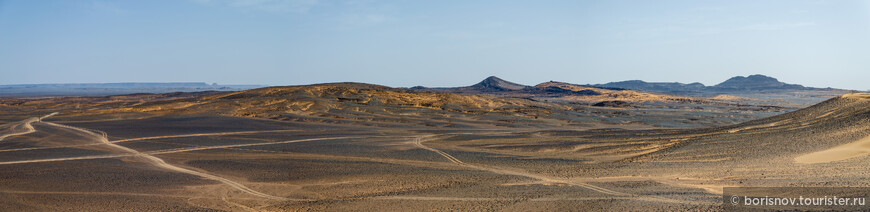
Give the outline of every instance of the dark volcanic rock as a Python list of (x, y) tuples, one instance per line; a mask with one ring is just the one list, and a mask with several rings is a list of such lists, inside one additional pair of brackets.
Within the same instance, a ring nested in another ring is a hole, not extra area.
[(470, 86), (458, 87), (432, 88), (420, 86), (411, 87), (412, 90), (417, 90), (435, 92), (460, 93), (463, 94), (501, 94), (524, 93), (536, 90), (534, 87), (519, 84), (504, 80), (494, 76), (491, 76), (478, 83)]
[(528, 93), (552, 94), (572, 95), (587, 96), (601, 95), (601, 93), (593, 90), (589, 90), (575, 91), (558, 87), (552, 86), (546, 87), (529, 87), (525, 89)]
[(668, 93), (673, 92), (694, 91), (703, 90), (706, 86), (700, 83), (695, 82), (695, 83), (686, 84), (674, 82), (670, 83), (664, 82), (647, 82), (639, 80), (628, 80), (630, 81), (613, 82), (605, 84), (593, 85), (597, 87), (612, 88), (616, 88), (634, 90), (650, 91)]
[(470, 87), (480, 91), (500, 91), (521, 90), (530, 86), (528, 86), (519, 84), (507, 81), (494, 76), (490, 76), (479, 83), (471, 86)]
[(607, 107), (632, 107), (628, 102), (622, 101), (604, 101), (593, 104), (592, 106)]
[(646, 82), (639, 80), (633, 80), (592, 85), (596, 87), (617, 88), (644, 91), (683, 95), (714, 94), (718, 94), (732, 92), (760, 92), (790, 90), (809, 90), (816, 89), (794, 84), (789, 84), (781, 82), (774, 78), (758, 74), (746, 77), (740, 76), (733, 77), (725, 81), (714, 86), (706, 86), (700, 83), (693, 83), (687, 84), (672, 82)]
[(729, 89), (750, 90), (778, 89), (801, 89), (805, 88), (804, 86), (792, 84), (788, 84), (781, 82), (774, 78), (758, 74), (745, 77), (739, 76), (733, 77), (721, 83), (712, 87), (719, 88)]

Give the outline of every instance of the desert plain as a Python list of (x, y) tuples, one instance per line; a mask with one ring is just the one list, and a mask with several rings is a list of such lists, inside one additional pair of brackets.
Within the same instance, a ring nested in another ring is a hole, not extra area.
[(722, 187), (870, 187), (868, 163), (870, 156), (870, 94), (827, 90), (756, 93), (745, 95), (686, 96), (620, 89), (597, 88), (556, 82), (520, 87), (495, 78), (474, 86), (450, 89), (419, 88), (405, 89), (358, 83), (338, 83), (264, 88), (233, 92), (211, 92), (125, 95), (94, 97), (10, 98), (0, 99), (0, 211), (492, 211), (722, 211)]

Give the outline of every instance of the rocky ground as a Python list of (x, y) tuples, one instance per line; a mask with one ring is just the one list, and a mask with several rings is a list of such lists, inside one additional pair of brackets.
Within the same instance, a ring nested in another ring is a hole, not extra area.
[(451, 94), (388, 88), (362, 84), (329, 84), (312, 86), (267, 88), (240, 92), (103, 98), (6, 99), (2, 101), (0, 160), (0, 211), (68, 210), (107, 211), (132, 210), (303, 211), (392, 210), (633, 211), (722, 210), (721, 188), (728, 186), (867, 186), (866, 156), (861, 150), (832, 160), (821, 152), (867, 140), (870, 117), (870, 98), (860, 93), (839, 97), (805, 109), (746, 104), (713, 104), (686, 102), (613, 102), (601, 105), (579, 102), (556, 102), (477, 95)]

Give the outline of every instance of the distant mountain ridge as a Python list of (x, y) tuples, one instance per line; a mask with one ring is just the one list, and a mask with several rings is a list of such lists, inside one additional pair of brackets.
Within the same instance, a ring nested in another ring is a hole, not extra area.
[(781, 82), (774, 78), (763, 75), (757, 74), (746, 77), (739, 76), (733, 77), (721, 83), (714, 86), (713, 87), (725, 89), (755, 90), (774, 89), (807, 89), (804, 86), (795, 84), (789, 84)]
[(199, 87), (203, 88), (208, 87), (265, 87), (265, 85), (220, 85), (215, 83), (211, 84), (208, 84), (204, 82), (121, 82), (119, 83), (68, 83), (46, 84), (18, 84), (0, 85), (0, 88), (25, 87), (63, 87), (74, 88), (78, 87), (107, 88), (139, 88), (143, 87), (145, 88), (168, 87)]
[(695, 91), (701, 89), (705, 89), (707, 86), (697, 82), (687, 84), (675, 82), (647, 82), (639, 80), (629, 80), (627, 81), (613, 82), (602, 84), (590, 85), (596, 87), (611, 88), (615, 88), (647, 91), (668, 93), (670, 91)]
[(128, 82), (124, 83), (75, 83), (53, 84), (30, 84), (0, 85), (0, 96), (89, 96), (112, 95), (117, 95), (139, 93), (161, 93), (184, 92), (217, 91), (236, 91), (263, 87), (267, 87), (264, 85), (229, 85), (209, 84), (202, 82), (185, 82), (153, 83)]
[(440, 87), (432, 88), (420, 86), (416, 86), (411, 88), (413, 90), (421, 90), (437, 92), (467, 93), (487, 93), (516, 91), (520, 91), (526, 89), (531, 88), (531, 86), (524, 85), (504, 80), (495, 76), (489, 76), (480, 82), (476, 84), (470, 86), (458, 87)]
[(591, 85), (589, 86), (612, 88), (616, 88), (656, 92), (676, 94), (710, 93), (745, 92), (760, 92), (790, 90), (819, 90), (823, 88), (817, 88), (807, 87), (800, 85), (781, 82), (775, 78), (758, 74), (745, 77), (741, 76), (736, 76), (714, 86), (707, 86), (698, 82), (687, 84), (672, 82), (647, 82), (639, 80), (633, 80)]
[(600, 95), (600, 93), (590, 90), (574, 90), (566, 89), (554, 86), (528, 86), (504, 80), (495, 76), (490, 76), (478, 83), (470, 86), (458, 87), (451, 87), (431, 88), (420, 86), (416, 86), (409, 89), (424, 91), (448, 93), (473, 94), (487, 94), (508, 97), (548, 97), (572, 95)]
[(623, 89), (603, 88), (552, 81), (543, 83), (533, 86), (528, 86), (504, 80), (494, 76), (490, 76), (478, 83), (470, 86), (442, 88), (430, 88), (419, 86), (410, 88), (414, 90), (447, 93), (472, 94), (486, 94), (504, 97), (525, 98), (539, 100), (578, 101), (590, 102), (607, 101), (650, 102), (660, 101), (663, 102), (705, 102), (705, 100), (695, 98), (653, 93)]

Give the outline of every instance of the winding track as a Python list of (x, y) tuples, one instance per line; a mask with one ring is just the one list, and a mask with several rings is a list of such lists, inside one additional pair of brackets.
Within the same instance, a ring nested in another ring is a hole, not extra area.
[[(232, 148), (254, 146), (294, 143), (299, 142), (313, 141), (330, 140), (340, 139), (363, 138), (386, 137), (388, 136), (349, 136), (347, 137), (338, 137), (316, 138), (292, 140), (276, 142), (251, 143), (245, 144), (222, 145), (208, 146), (203, 146), (187, 147), (163, 150), (159, 150), (146, 152), (140, 154), (154, 155), (175, 153), (202, 150)], [(15, 161), (8, 161), (0, 162), (0, 165), (33, 163), (50, 162), (62, 161), (81, 160), (96, 159), (115, 158), (133, 156), (138, 156), (132, 153), (128, 153), (126, 154), (117, 154), (99, 155), (89, 156), (71, 157), (61, 158), (39, 159)]]
[[(172, 165), (153, 155), (201, 150), (277, 144), (322, 140), (344, 139), (351, 138), (360, 138), (364, 136), (346, 137), (318, 138), (285, 141), (229, 145), (191, 147), (154, 151), (145, 153), (116, 144), (117, 143), (129, 141), (168, 138), (202, 136), (243, 134), (261, 132), (280, 132), (289, 130), (250, 131), (219, 133), (209, 133), (147, 137), (109, 141), (106, 133), (72, 126), (48, 122), (42, 122), (49, 125), (75, 130), (92, 137), (99, 141), (98, 145), (105, 145), (128, 153), (125, 154), (103, 155), (33, 160), (0, 162), (0, 165), (6, 164), (34, 163), (60, 161), (126, 157), (134, 156), (142, 159), (146, 162), (158, 167), (174, 171), (198, 176), (208, 179), (218, 181), (243, 192), (262, 198), (285, 201), (310, 201), (310, 199), (293, 199), (269, 195), (249, 188), (237, 182), (221, 177)], [(487, 167), (468, 164), (443, 151), (424, 145), (423, 138), (431, 136), (414, 136), (414, 144), (420, 148), (437, 153), (454, 164), (470, 168), (501, 174), (527, 177), (545, 182), (567, 184), (581, 187), (601, 193), (616, 196), (603, 199), (635, 199), (639, 200), (685, 204), (689, 202), (652, 196), (636, 195), (611, 190), (585, 183), (556, 178), (506, 169), (498, 167)], [(24, 132), (12, 133), (0, 136), (0, 140), (10, 137), (36, 132), (30, 124), (58, 113), (53, 113), (42, 117), (26, 119), (23, 124), (28, 130)], [(430, 200), (425, 198), (394, 196), (381, 196), (373, 199), (405, 199)], [(442, 200), (440, 197), (431, 200)]]
[(558, 179), (546, 176), (505, 169), (498, 167), (487, 167), (469, 164), (465, 163), (449, 154), (437, 149), (423, 145), (423, 138), (431, 136), (419, 136), (414, 138), (414, 144), (419, 147), (436, 153), (444, 157), (455, 164), (466, 167), (500, 174), (526, 177), (536, 179), (545, 182), (566, 184), (581, 187), (605, 194), (616, 196), (614, 199), (634, 199), (648, 201), (685, 204), (697, 204), (699, 203), (663, 198), (661, 197), (651, 196), (630, 194), (611, 190), (585, 183), (572, 181), (564, 179)]
[(471, 168), (502, 174), (520, 176), (536, 179), (544, 182), (557, 183), (579, 186), (585, 188), (596, 191), (598, 192), (616, 196), (633, 196), (633, 195), (615, 191), (584, 183), (575, 182), (564, 180), (533, 174), (493, 167), (484, 167), (465, 163), (458, 159), (444, 152), (424, 145), (423, 141), (422, 137), (416, 137), (414, 143), (419, 147), (436, 153), (446, 158), (455, 164)]
[(245, 186), (237, 182), (221, 177), (193, 170), (187, 169), (166, 163), (165, 161), (149, 154), (142, 153), (136, 150), (113, 143), (110, 143), (105, 133), (100, 134), (86, 129), (65, 125), (47, 122), (43, 122), (53, 126), (75, 130), (94, 137), (107, 146), (127, 152), (155, 166), (174, 171), (198, 176), (209, 179), (221, 182), (243, 192), (256, 196), (269, 199), (278, 200), (294, 200), (283, 197), (274, 196), (256, 191)]
[[(113, 143), (109, 141), (106, 133), (100, 131), (96, 131), (65, 125), (48, 122), (43, 123), (57, 127), (70, 129), (81, 132), (82, 134), (94, 137), (103, 144), (116, 149), (128, 152), (128, 154), (97, 156), (88, 156), (68, 158), (45, 159), (22, 161), (14, 161), (11, 163), (0, 163), (1, 164), (15, 164), (14, 162), (28, 163), (39, 162), (45, 162), (71, 160), (94, 159), (102, 158), (119, 157), (134, 156), (142, 159), (146, 162), (158, 167), (178, 172), (199, 176), (204, 178), (221, 182), (243, 192), (260, 197), (275, 200), (297, 200), (265, 194), (249, 188), (237, 182), (221, 177), (193, 170), (187, 169), (166, 163), (165, 161), (149, 154), (144, 153)], [(7, 134), (0, 136), (0, 140), (4, 139), (8, 137), (32, 133), (36, 131), (31, 124), (57, 114), (56, 112), (42, 117), (36, 117), (25, 120), (23, 124), (27, 131), (23, 132)], [(194, 148), (188, 151), (208, 149), (208, 147), (202, 148)], [(177, 151), (168, 151), (171, 152), (179, 152)]]
[[(155, 136), (149, 137), (132, 138), (117, 140), (110, 141), (110, 143), (118, 143), (134, 141), (150, 140), (172, 138), (196, 137), (207, 136), (214, 136), (235, 135), (254, 134), (259, 133), (282, 132), (296, 132), (301, 130), (258, 130), (256, 131), (242, 131), (232, 132), (210, 133), (180, 134), (182, 135)], [(0, 150), (0, 152), (26, 151), (30, 150), (49, 149), (61, 148), (80, 147), (88, 146), (103, 145), (101, 141), (100, 143), (83, 144), (71, 145), (55, 146), (47, 147), (34, 147), (24, 148), (10, 149)], [(104, 132), (100, 132), (101, 134)]]
[(21, 126), (23, 125), (26, 130), (23, 132), (11, 133), (3, 135), (0, 135), (0, 141), (1, 141), (9, 137), (23, 135), (35, 132), (36, 131), (32, 125), (33, 122), (38, 122), (45, 118), (46, 118), (50, 117), (59, 113), (55, 112), (41, 117), (36, 117), (27, 119), (21, 124), (15, 126)]

